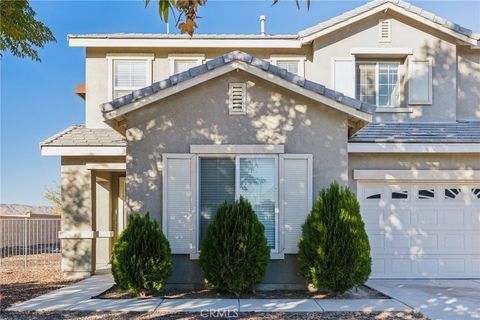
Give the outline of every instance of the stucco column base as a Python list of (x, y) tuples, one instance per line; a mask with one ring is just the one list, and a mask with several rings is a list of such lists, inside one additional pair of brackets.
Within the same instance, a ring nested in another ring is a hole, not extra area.
[(94, 274), (92, 273), (94, 272), (82, 271), (65, 271), (64, 270), (63, 275), (66, 280), (81, 280), (89, 277)]
[(80, 279), (88, 277), (94, 273), (95, 259), (95, 239), (89, 239), (79, 238), (81, 239), (62, 239), (62, 255), (61, 268), (65, 278), (68, 279)]

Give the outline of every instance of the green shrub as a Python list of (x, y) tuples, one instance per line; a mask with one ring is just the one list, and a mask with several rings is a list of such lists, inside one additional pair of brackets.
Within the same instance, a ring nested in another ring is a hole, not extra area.
[(120, 235), (113, 247), (112, 272), (117, 286), (123, 289), (127, 289), (134, 293), (142, 295), (149, 291), (161, 289), (172, 270), (172, 258), (169, 243), (155, 220), (151, 220), (148, 213), (144, 215), (136, 213), (130, 216), (125, 230)]
[(202, 242), (199, 262), (208, 283), (212, 285), (219, 290), (237, 295), (252, 289), (255, 284), (261, 281), (264, 276), (269, 262), (270, 252), (264, 232), (264, 227), (258, 219), (249, 202), (245, 198), (241, 198), (230, 206), (225, 202), (219, 206), (214, 219), (208, 228), (205, 237)]
[(298, 258), (301, 271), (306, 280), (317, 288), (333, 290), (339, 292), (343, 292), (366, 281), (371, 271), (370, 245), (360, 213), (360, 208), (355, 195), (346, 188), (340, 187), (336, 181), (327, 189), (322, 190), (311, 212), (302, 228), (302, 234), (299, 244), (299, 254)]

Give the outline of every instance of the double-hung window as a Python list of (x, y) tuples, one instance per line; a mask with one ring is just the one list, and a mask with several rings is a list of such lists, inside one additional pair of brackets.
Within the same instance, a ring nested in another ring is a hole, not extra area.
[(204, 157), (200, 156), (198, 161), (199, 181), (199, 241), (202, 241), (219, 205), (225, 201), (230, 204), (241, 197), (245, 198), (250, 202), (260, 221), (264, 226), (268, 245), (272, 251), (278, 251), (278, 156), (266, 155), (237, 155), (239, 156)]
[(153, 56), (133, 56), (129, 57), (125, 56), (108, 56), (110, 77), (109, 87), (109, 99), (115, 99), (124, 96), (134, 91), (145, 87), (151, 84), (152, 80), (152, 67), (151, 67)]
[(170, 75), (177, 74), (188, 70), (203, 63), (205, 59), (205, 55), (191, 54), (172, 54), (168, 56), (170, 63)]
[(303, 77), (304, 75), (304, 71), (305, 57), (295, 56), (272, 56), (271, 58), (271, 62), (279, 67), (286, 69), (287, 71), (298, 75)]
[(399, 63), (395, 62), (356, 62), (356, 95), (359, 100), (381, 107), (400, 107), (400, 102), (399, 67)]

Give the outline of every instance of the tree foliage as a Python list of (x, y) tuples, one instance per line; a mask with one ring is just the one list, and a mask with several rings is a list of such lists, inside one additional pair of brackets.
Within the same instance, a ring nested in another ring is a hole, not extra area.
[(20, 58), (28, 57), (36, 61), (40, 61), (38, 53), (34, 47), (42, 48), (48, 42), (56, 40), (50, 29), (41, 22), (35, 19), (36, 12), (30, 6), (28, 0), (0, 0), (0, 52), (9, 51), (13, 55)]
[(214, 219), (208, 228), (206, 235), (201, 244), (200, 259), (200, 265), (208, 282), (219, 290), (239, 295), (249, 290), (264, 277), (270, 256), (270, 252), (264, 232), (264, 227), (258, 219), (248, 200), (241, 198), (230, 206), (225, 202), (219, 206)]
[[(160, 19), (168, 24), (170, 11), (176, 16), (176, 25), (179, 29), (181, 33), (188, 33), (191, 37), (194, 33), (196, 28), (198, 28), (196, 21), (199, 18), (198, 13), (198, 8), (202, 6), (206, 5), (207, 0), (158, 0), (158, 7)], [(301, 0), (295, 0), (298, 9), (300, 10)], [(309, 9), (311, 0), (305, 0), (308, 9)], [(146, 8), (149, 4), (151, 0), (144, 0)], [(280, 0), (273, 0), (273, 5), (277, 4)]]
[(52, 213), (56, 215), (61, 215), (62, 211), (61, 191), (61, 187), (58, 183), (54, 183), (54, 187), (45, 187), (45, 190), (43, 196), (45, 200), (46, 200), (53, 206)]
[(300, 269), (306, 280), (317, 288), (333, 290), (339, 292), (343, 292), (366, 281), (371, 271), (370, 243), (360, 213), (360, 207), (355, 195), (346, 188), (341, 187), (335, 182), (326, 189), (322, 190), (311, 212), (302, 228), (302, 234), (299, 244), (299, 261)]
[(161, 289), (172, 271), (172, 258), (169, 243), (155, 220), (151, 220), (148, 213), (144, 215), (137, 213), (130, 216), (125, 230), (120, 235), (113, 247), (112, 272), (116, 283), (120, 288), (129, 290), (134, 293), (142, 295), (149, 291)]

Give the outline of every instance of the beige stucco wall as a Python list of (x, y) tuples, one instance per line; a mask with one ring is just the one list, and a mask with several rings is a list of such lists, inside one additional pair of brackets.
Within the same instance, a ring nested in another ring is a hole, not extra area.
[[(144, 212), (148, 211), (160, 221), (162, 202), (162, 153), (189, 153), (191, 144), (284, 144), (286, 153), (304, 153), (313, 154), (313, 194), (318, 194), (321, 188), (327, 186), (334, 180), (347, 184), (347, 115), (243, 72), (231, 72), (219, 78), (214, 79), (141, 109), (127, 115), (127, 210)], [(248, 116), (228, 116), (228, 88), (230, 82), (248, 82)]]
[[(154, 54), (154, 59), (152, 62), (152, 81), (154, 82), (162, 80), (170, 76), (170, 63), (168, 57), (169, 54), (197, 54), (204, 55), (206, 60), (212, 59), (229, 52), (236, 50), (231, 48), (87, 48), (86, 53), (86, 125), (89, 127), (107, 127), (100, 112), (99, 105), (109, 101), (108, 96), (108, 69), (107, 54)], [(312, 61), (311, 46), (306, 46), (300, 49), (260, 49), (240, 48), (236, 49), (247, 52), (260, 58), (268, 60), (271, 55), (291, 55), (306, 56), (305, 69), (311, 68)]]
[(458, 47), (457, 51), (458, 55), (457, 60), (458, 67), (457, 76), (457, 118), (460, 120), (473, 120), (480, 121), (480, 49), (471, 49), (463, 47)]
[[(369, 48), (413, 48), (413, 57), (433, 59), (433, 105), (417, 106), (410, 106), (414, 109), (412, 113), (377, 113), (375, 121), (456, 121), (456, 47), (454, 39), (445, 36), (433, 30), (388, 11), (389, 12), (375, 15), (356, 23), (333, 34), (315, 40), (313, 44), (315, 68), (307, 70), (307, 74), (312, 80), (332, 87), (332, 57), (345, 58), (352, 57), (349, 50), (354, 47)], [(391, 42), (381, 44), (378, 40), (378, 21), (382, 18), (391, 18)], [(408, 86), (404, 86), (401, 91), (402, 99), (402, 106), (408, 107)], [(403, 58), (401, 69), (401, 82), (405, 83), (407, 66)], [(359, 56), (356, 60), (364, 60)]]
[(409, 154), (398, 153), (394, 154), (380, 153), (349, 153), (349, 185), (352, 190), (356, 191), (356, 182), (353, 178), (353, 170), (357, 169), (380, 170), (409, 170), (413, 171), (418, 170), (463, 170), (467, 173), (471, 170), (480, 170), (480, 156), (474, 153), (468, 154), (425, 153)]
[[(107, 231), (112, 230), (111, 201), (111, 174), (93, 171), (86, 169), (86, 163), (105, 162), (124, 162), (126, 157), (61, 157), (61, 182), (62, 202), (61, 231)], [(110, 260), (110, 238), (90, 238), (73, 237), (62, 240), (62, 270), (68, 278), (81, 278), (89, 275), (99, 267), (104, 267)]]

